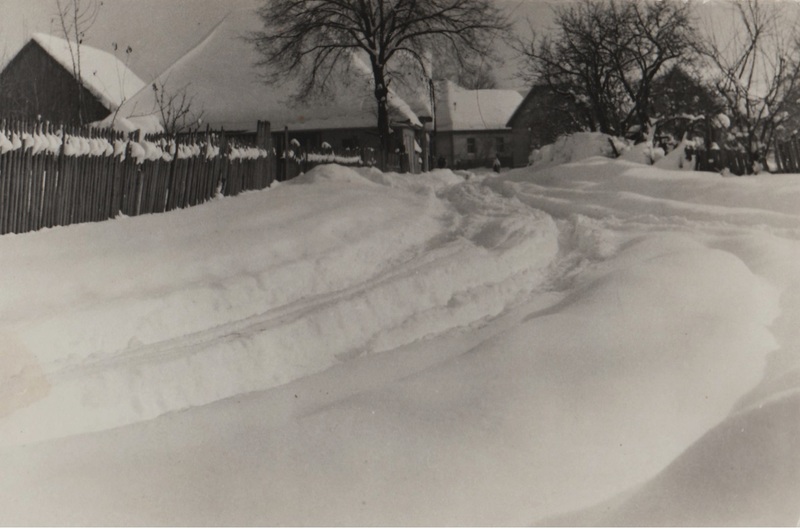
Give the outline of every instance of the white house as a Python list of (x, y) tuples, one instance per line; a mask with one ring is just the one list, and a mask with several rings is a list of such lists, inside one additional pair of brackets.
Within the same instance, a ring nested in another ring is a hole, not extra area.
[(467, 90), (450, 81), (437, 81), (435, 85), (435, 153), (437, 158), (443, 158), (449, 167), (464, 167), (491, 166), (494, 158), (498, 157), (504, 166), (510, 166), (512, 153), (512, 132), (507, 122), (524, 98), (515, 90), (497, 89)]

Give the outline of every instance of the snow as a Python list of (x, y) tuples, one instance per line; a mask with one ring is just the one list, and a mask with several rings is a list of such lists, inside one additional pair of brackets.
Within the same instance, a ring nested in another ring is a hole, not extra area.
[(712, 120), (712, 126), (719, 128), (726, 129), (730, 128), (731, 124), (731, 120), (727, 115), (723, 113), (718, 113)]
[[(147, 85), (139, 78), (114, 54), (81, 44), (80, 48), (81, 66), (81, 76), (86, 87), (106, 108), (113, 111), (121, 106), (125, 101)], [(35, 33), (31, 39), (37, 43), (52, 57), (71, 74), (73, 73), (72, 55), (70, 51), (70, 44), (62, 38), (42, 33)], [(77, 52), (75, 43), (71, 47)]]
[(659, 147), (655, 147), (650, 140), (631, 145), (623, 152), (619, 156), (620, 159), (642, 164), (649, 165), (656, 163), (666, 156), (663, 149)]
[(794, 525), (800, 517), (800, 460), (795, 454), (800, 438), (800, 275), (800, 175), (730, 178), (590, 156), (602, 143), (590, 135), (558, 148), (566, 164), (480, 174), (440, 170), (412, 176), (323, 164), (292, 181), (180, 211), (0, 237), (0, 325), (4, 360), (0, 366), (0, 503), (3, 522), (12, 525), (236, 525)]
[[(300, 90), (297, 79), (289, 79), (279, 84), (267, 84), (263, 76), (265, 70), (255, 65), (261, 59), (253, 44), (245, 38), (249, 33), (262, 29), (260, 20), (253, 9), (234, 9), (214, 29), (192, 49), (161, 74), (154, 82), (159, 87), (164, 86), (167, 94), (175, 94), (184, 89), (192, 102), (192, 112), (202, 115), (203, 123), (214, 129), (245, 131), (255, 131), (258, 120), (270, 121), (273, 130), (280, 130), (287, 126), (292, 130), (318, 130), (375, 127), (377, 111), (370, 73), (361, 59), (354, 56), (349, 72), (340, 75), (330, 88), (331, 94), (302, 103), (293, 100)], [(154, 90), (148, 85), (133, 96), (123, 109), (124, 117), (150, 116), (159, 112)], [(402, 99), (390, 90), (388, 101), (391, 121), (421, 126), (416, 116)]]
[(90, 124), (91, 127), (98, 128), (109, 128), (121, 132), (129, 133), (141, 130), (145, 134), (155, 134), (165, 132), (158, 117), (154, 115), (129, 117), (129, 118), (112, 113), (102, 120)]
[(532, 151), (529, 157), (529, 164), (537, 169), (555, 166), (596, 156), (614, 157), (614, 148), (620, 149), (625, 144), (616, 138), (602, 133), (580, 132), (568, 135), (560, 136), (555, 143), (546, 145)]
[(499, 89), (467, 90), (450, 81), (445, 80), (436, 83), (435, 89), (437, 120), (437, 131), (501, 130), (506, 129), (508, 121), (522, 101), (522, 95), (515, 90)]

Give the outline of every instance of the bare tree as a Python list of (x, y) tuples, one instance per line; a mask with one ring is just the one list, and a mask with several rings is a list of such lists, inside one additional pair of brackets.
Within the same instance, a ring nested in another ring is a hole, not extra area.
[(699, 49), (712, 71), (712, 84), (724, 98), (732, 123), (731, 131), (738, 143), (749, 155), (751, 164), (762, 160), (771, 146), (775, 134), (790, 117), (790, 109), (795, 110), (800, 90), (800, 45), (796, 28), (797, 17), (792, 15), (788, 6), (777, 3), (754, 0), (741, 0), (727, 4), (731, 14), (730, 29), (723, 32), (709, 22), (707, 34)]
[[(115, 72), (117, 77), (117, 81), (120, 89), (120, 95), (121, 99), (119, 104), (113, 111), (111, 119), (111, 127), (113, 127), (119, 112), (124, 104), (127, 100), (127, 95), (125, 92), (125, 84), (128, 71), (129, 71), (128, 66), (133, 50), (131, 46), (127, 46), (124, 51), (125, 55), (125, 59), (123, 63), (123, 68), (120, 68), (120, 61), (115, 62)], [(119, 50), (119, 46), (117, 42), (113, 42), (112, 47), (116, 57), (116, 55)]]
[(72, 64), (73, 74), (79, 86), (76, 103), (77, 107), (77, 117), (80, 124), (84, 122), (83, 80), (80, 49), (87, 32), (93, 25), (99, 13), (102, 3), (95, 0), (56, 0), (58, 15), (63, 36), (67, 42)]
[(529, 42), (519, 40), (516, 47), (528, 64), (527, 80), (550, 86), (553, 91), (571, 99), (580, 110), (588, 129), (623, 136), (633, 130), (640, 139), (651, 125), (653, 84), (658, 75), (680, 61), (688, 60), (694, 49), (696, 39), (690, 3), (651, 0), (640, 2), (609, 0), (580, 0), (575, 3), (554, 8), (556, 33), (537, 39), (535, 33)]
[(167, 80), (154, 82), (152, 86), (155, 97), (155, 103), (165, 132), (171, 135), (195, 130), (199, 127), (205, 111), (194, 108), (194, 95), (189, 94), (189, 84), (185, 85), (175, 90), (168, 90), (166, 86)]
[(302, 96), (324, 88), (350, 63), (352, 55), (358, 53), (365, 55), (371, 69), (373, 90), (377, 106), (377, 125), (381, 148), (381, 163), (385, 166), (385, 156), (390, 147), (390, 129), (388, 99), (395, 63), (399, 55), (414, 57), (421, 69), (426, 66), (425, 54), (427, 50), (450, 49), (460, 61), (467, 50), (480, 56), (488, 54), (491, 38), (509, 27), (507, 20), (491, 0), (268, 0), (259, 11), (265, 29), (252, 35), (252, 41), (263, 58), (261, 65), (272, 69), (271, 81), (278, 81), (289, 76), (300, 76)]

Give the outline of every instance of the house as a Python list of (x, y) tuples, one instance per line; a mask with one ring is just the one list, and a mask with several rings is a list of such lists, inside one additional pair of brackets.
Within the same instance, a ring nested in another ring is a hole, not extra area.
[[(200, 126), (244, 136), (255, 135), (258, 121), (270, 121), (273, 143), (278, 153), (284, 152), (287, 143), (305, 151), (316, 150), (327, 144), (338, 153), (346, 150), (361, 152), (369, 148), (378, 150), (377, 111), (370, 71), (357, 55), (336, 77), (327, 93), (304, 101), (297, 101), (298, 81), (291, 79), (276, 85), (265, 83), (262, 69), (255, 65), (261, 59), (253, 44), (243, 37), (260, 28), (260, 20), (249, 8), (232, 11), (195, 46), (125, 104), (122, 114), (126, 118), (162, 114), (166, 100), (175, 95), (184, 94), (191, 103), (190, 113)], [(395, 133), (395, 147), (408, 153), (419, 152), (417, 137), (423, 125), (408, 104), (393, 91), (389, 96), (390, 124)], [(420, 171), (420, 156), (410, 156), (412, 171)]]
[[(39, 117), (46, 120), (71, 123), (88, 122), (102, 120), (117, 110), (126, 99), (142, 89), (146, 85), (119, 58), (112, 54), (83, 44), (79, 48), (65, 40), (51, 35), (37, 33), (25, 44), (0, 73), (0, 115), (35, 119)], [(80, 51), (81, 67), (80, 82), (75, 78), (70, 48), (74, 52)], [(82, 108), (79, 115), (78, 101), (82, 101)]]
[(522, 100), (522, 95), (515, 90), (497, 89), (467, 90), (450, 81), (444, 80), (435, 83), (435, 157), (445, 159), (448, 167), (457, 168), (484, 166), (491, 166), (494, 159), (498, 156), (503, 166), (510, 166), (512, 162), (512, 131), (506, 124)]
[(529, 156), (532, 150), (554, 142), (560, 136), (566, 134), (583, 130), (583, 126), (578, 120), (578, 109), (568, 98), (558, 93), (546, 85), (535, 85), (528, 92), (507, 123), (512, 132), (512, 144), (511, 149), (512, 163), (515, 168), (527, 165)]

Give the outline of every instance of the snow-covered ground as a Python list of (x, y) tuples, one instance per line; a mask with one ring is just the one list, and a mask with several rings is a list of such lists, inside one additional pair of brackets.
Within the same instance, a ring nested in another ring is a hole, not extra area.
[(724, 178), (714, 174), (673, 171), (596, 157), (564, 165), (473, 175), (442, 170), (414, 177), (323, 165), (294, 181), (186, 210), (0, 237), (0, 344), (0, 525), (169, 525), (795, 525), (800, 517), (800, 256), (800, 175)]

